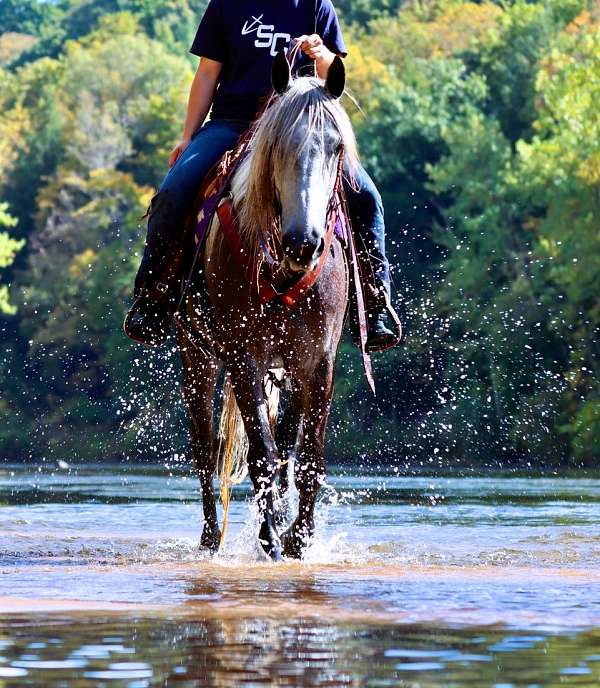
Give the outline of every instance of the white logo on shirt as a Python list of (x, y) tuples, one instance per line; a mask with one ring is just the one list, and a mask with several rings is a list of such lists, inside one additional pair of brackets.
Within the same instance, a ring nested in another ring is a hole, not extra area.
[(242, 35), (246, 35), (253, 32), (258, 30), (258, 28), (262, 21), (264, 14), (262, 14), (258, 18), (253, 16), (252, 17), (253, 22), (246, 21), (242, 29)]
[(247, 35), (256, 31), (257, 37), (254, 43), (256, 48), (270, 49), (270, 53), (273, 57), (276, 56), (277, 52), (283, 48), (287, 48), (291, 41), (291, 34), (280, 32), (276, 32), (274, 25), (262, 24), (263, 14), (258, 17), (252, 16), (252, 21), (246, 21), (242, 29), (242, 35)]

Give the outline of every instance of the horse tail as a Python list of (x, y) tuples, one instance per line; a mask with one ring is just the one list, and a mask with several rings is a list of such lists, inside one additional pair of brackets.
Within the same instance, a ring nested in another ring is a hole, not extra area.
[[(247, 460), (249, 445), (241, 414), (237, 404), (229, 376), (227, 374), (223, 390), (223, 400), (218, 433), (219, 446), (217, 471), (220, 484), (220, 497), (223, 507), (223, 522), (221, 532), (221, 545), (224, 543), (228, 525), (228, 515), (232, 486), (241, 483), (248, 473)], [(265, 379), (265, 399), (271, 424), (275, 428), (279, 406), (279, 388), (270, 376)]]

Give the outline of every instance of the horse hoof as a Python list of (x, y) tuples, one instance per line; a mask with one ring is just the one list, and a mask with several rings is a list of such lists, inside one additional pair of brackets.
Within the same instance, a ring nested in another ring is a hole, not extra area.
[(264, 522), (259, 532), (259, 541), (263, 549), (272, 560), (277, 562), (283, 560), (281, 544), (279, 537), (274, 527), (271, 526)]
[(211, 555), (217, 554), (220, 546), (221, 534), (218, 528), (216, 531), (209, 528), (205, 525), (201, 536), (200, 545), (202, 549), (208, 550)]
[(288, 558), (298, 559), (302, 559), (307, 544), (303, 538), (301, 537), (291, 528), (283, 534), (281, 538), (284, 556)]

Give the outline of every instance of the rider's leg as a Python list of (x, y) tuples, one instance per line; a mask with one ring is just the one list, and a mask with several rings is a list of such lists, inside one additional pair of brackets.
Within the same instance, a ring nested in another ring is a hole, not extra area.
[(171, 317), (176, 307), (186, 241), (186, 231), (190, 214), (199, 187), (208, 171), (224, 152), (232, 148), (248, 124), (243, 123), (216, 121), (205, 124), (197, 133), (188, 147), (167, 174), (152, 201), (148, 222), (147, 239), (141, 264), (136, 277), (134, 293), (136, 299), (125, 320), (125, 332), (132, 338), (145, 344), (156, 345), (163, 343), (167, 337)]
[(397, 334), (388, 327), (388, 307), (391, 297), (390, 274), (389, 264), (385, 252), (385, 231), (384, 210), (381, 197), (374, 183), (363, 167), (359, 165), (355, 173), (354, 183), (345, 180), (344, 185), (350, 216), (362, 269), (361, 272), (368, 283), (365, 290), (368, 321), (367, 348), (373, 350), (386, 348), (397, 342)]

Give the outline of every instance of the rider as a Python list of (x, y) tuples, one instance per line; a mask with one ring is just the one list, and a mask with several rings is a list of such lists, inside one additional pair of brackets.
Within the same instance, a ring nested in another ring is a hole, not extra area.
[[(125, 333), (133, 339), (148, 345), (161, 345), (168, 336), (169, 324), (178, 303), (178, 292), (184, 260), (185, 230), (199, 186), (212, 165), (228, 150), (233, 148), (240, 135), (248, 129), (270, 87), (271, 64), (278, 51), (287, 48), (294, 42), (300, 42), (305, 67), (314, 61), (318, 77), (325, 78), (335, 55), (347, 56), (339, 22), (331, 0), (211, 0), (200, 24), (190, 52), (201, 58), (191, 88), (182, 137), (171, 152), (168, 172), (151, 204), (144, 255), (135, 282), (135, 301), (125, 320)], [(367, 349), (374, 350), (384, 348), (396, 342), (396, 334), (389, 329), (387, 304), (390, 296), (389, 264), (385, 255), (385, 233), (382, 200), (374, 184), (363, 168), (359, 166), (354, 187), (345, 184), (349, 213), (357, 238), (357, 248), (371, 260), (371, 286), (366, 290), (368, 315)], [(212, 117), (205, 122), (210, 109)]]

